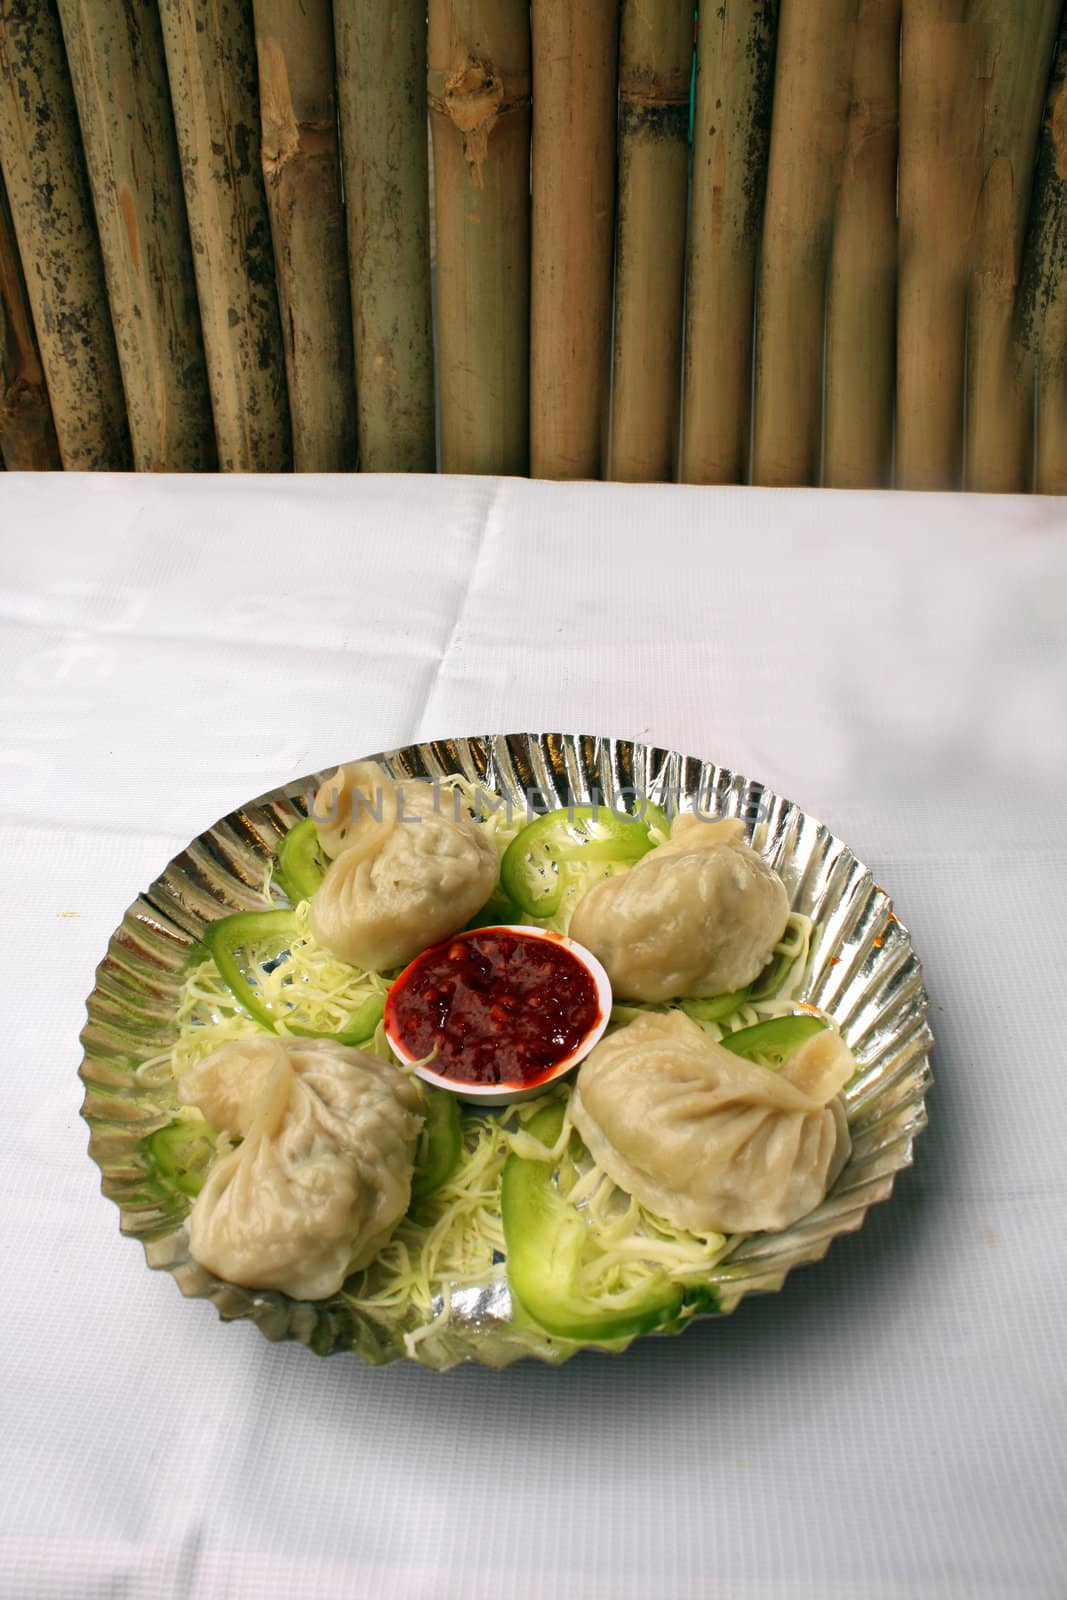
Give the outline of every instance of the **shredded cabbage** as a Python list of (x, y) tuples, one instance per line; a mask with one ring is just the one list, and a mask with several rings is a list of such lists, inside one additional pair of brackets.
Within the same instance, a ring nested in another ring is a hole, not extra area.
[(430, 1332), (432, 1318), (441, 1316), (439, 1302), (460, 1287), (488, 1282), (505, 1249), (500, 1210), (500, 1178), (509, 1150), (502, 1121), (484, 1113), (465, 1117), (462, 1155), (451, 1178), (403, 1220), (373, 1262), (342, 1291), (342, 1297), (354, 1310), (392, 1330)]
[[(720, 1234), (695, 1235), (678, 1228), (646, 1209), (616, 1184), (592, 1158), (573, 1125), (570, 1113), (571, 1088), (565, 1085), (566, 1107), (560, 1133), (553, 1147), (546, 1147), (523, 1130), (505, 1132), (511, 1150), (523, 1159), (547, 1161), (557, 1167), (556, 1180), (561, 1195), (577, 1208), (589, 1228), (589, 1243), (577, 1287), (592, 1300), (620, 1309), (628, 1295), (643, 1296), (653, 1277), (665, 1270), (675, 1282), (699, 1284), (725, 1251), (728, 1239)], [(537, 1109), (546, 1101), (526, 1103)]]

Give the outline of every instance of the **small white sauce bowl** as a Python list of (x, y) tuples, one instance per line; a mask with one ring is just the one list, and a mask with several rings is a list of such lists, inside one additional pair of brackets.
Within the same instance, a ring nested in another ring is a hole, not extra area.
[[(541, 1095), (573, 1070), (591, 1051), (603, 1035), (609, 1021), (613, 1002), (610, 980), (603, 966), (590, 951), (570, 938), (535, 926), (515, 925), (492, 925), (456, 935), (439, 943), (447, 944), (488, 934), (504, 932), (554, 942), (566, 950), (584, 966), (595, 984), (599, 1014), (598, 1019), (572, 1052), (557, 1063), (549, 1073), (531, 1085), (497, 1083), (482, 1085), (445, 1077), (437, 1073), (429, 1065), (421, 1065), (393, 1032), (387, 1019), (386, 1034), (390, 1047), (400, 1061), (415, 1068), (415, 1074), (430, 1085), (445, 1090), (464, 1102), (486, 1106), (506, 1105)], [(395, 982), (400, 984), (409, 968), (405, 968)], [(422, 952), (409, 966), (414, 966), (426, 952)]]

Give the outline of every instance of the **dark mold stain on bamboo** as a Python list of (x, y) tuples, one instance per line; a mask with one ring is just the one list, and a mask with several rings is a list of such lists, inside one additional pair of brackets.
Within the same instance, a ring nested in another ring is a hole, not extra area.
[(1067, 19), (1065, 15), (1039, 139), (1030, 226), (1019, 298), (1018, 320), (1022, 339), (1031, 351), (1058, 366), (1067, 365), (1067, 350), (1048, 351), (1046, 328), (1053, 308), (1067, 293)]
[(131, 464), (126, 407), (65, 47), (53, 0), (12, 0), (0, 6), (0, 149), (6, 174), (14, 237), (23, 262), (33, 264), (24, 286), (31, 305), (64, 464), (71, 469), (121, 469)]
[(642, 100), (626, 100), (621, 103), (619, 123), (621, 131), (626, 134), (641, 135), (654, 140), (661, 139), (672, 143), (688, 137), (689, 115), (688, 100), (684, 103), (660, 103)]

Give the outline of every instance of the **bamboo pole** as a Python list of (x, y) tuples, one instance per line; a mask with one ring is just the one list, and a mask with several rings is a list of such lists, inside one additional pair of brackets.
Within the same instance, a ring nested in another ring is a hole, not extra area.
[(214, 466), (214, 442), (189, 238), (180, 192), (180, 173), (156, 8), (127, 1), (102, 7), (96, 0), (58, 0), (98, 224), (137, 469), (158, 471), (201, 470)]
[(895, 377), (895, 313), (897, 262), (896, 184), (897, 180), (899, 55), (901, 0), (860, 0), (845, 156), (836, 215), (828, 285), (823, 481), (830, 486), (852, 488), (886, 487), (891, 482)]
[(680, 399), (688, 161), (689, 108), (693, 52), (693, 6), (689, 0), (624, 0), (620, 33), (619, 78), (618, 206), (609, 476), (621, 481), (664, 481), (675, 477)]
[(71, 470), (120, 469), (130, 464), (126, 411), (101, 258), (63, 40), (54, 0), (0, 0), (0, 155), (19, 253), (28, 268), (26, 284), (63, 462)]
[(445, 471), (524, 474), (529, 462), (529, 297), (530, 43), (528, 6), (519, 0), (430, 0), (428, 79), (435, 177), (441, 468)]
[(899, 273), (897, 361), (896, 480), (900, 487), (929, 490), (959, 488), (962, 474), (967, 295), (978, 186), (978, 164), (982, 125), (978, 33), (968, 14), (968, 0), (908, 0), (903, 10), (899, 176)]
[(0, 178), (0, 458), (8, 470), (59, 470), (62, 465), (43, 373), (4, 186)]
[(1062, 0), (1030, 0), (1022, 9), (1016, 0), (971, 0), (971, 14), (982, 33), (981, 83), (974, 88), (984, 94), (980, 184), (968, 311), (965, 479), (967, 488), (990, 492), (1023, 492), (1032, 486), (1034, 373), (1029, 351), (1017, 340), (1014, 315), (1037, 140)]
[(618, 6), (615, 0), (576, 0), (562, 8), (555, 0), (533, 0), (531, 13), (535, 94), (533, 108), (533, 196), (531, 327), (531, 472), (533, 476), (566, 479), (599, 477), (603, 465), (609, 384), (618, 46)]
[(269, 220), (258, 154), (261, 149), (252, 0), (160, 0), (160, 13), (189, 220), (220, 468), (226, 471), (285, 471), (292, 465), (291, 432)]
[(751, 380), (756, 269), (769, 150), (778, 0), (724, 0), (716, 7), (705, 6), (699, 19), (693, 161), (688, 244), (682, 435), (679, 477), (693, 483), (746, 483), (751, 427)]
[(756, 483), (781, 486), (818, 483), (821, 464), (825, 295), (847, 131), (858, 0), (782, 0), (776, 65), (774, 109), (757, 308), (755, 426), (752, 478)]
[(295, 469), (303, 473), (353, 470), (356, 464), (356, 411), (351, 320), (337, 134), (333, 26), (330, 0), (254, 0), (262, 136), (261, 162), (270, 221), (282, 326)]
[(1065, 10), (1040, 136), (1032, 211), (1020, 297), (1021, 336), (1037, 363), (1037, 417), (1036, 490), (1045, 494), (1067, 495), (1067, 14)]
[(425, 0), (335, 0), (334, 11), (354, 334), (361, 467), (373, 471), (434, 471), (435, 462), (434, 376), (429, 231)]

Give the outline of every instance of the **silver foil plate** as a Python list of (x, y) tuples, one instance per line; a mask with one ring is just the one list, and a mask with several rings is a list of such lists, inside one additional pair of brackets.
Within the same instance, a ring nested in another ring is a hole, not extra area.
[[(897, 1173), (912, 1163), (915, 1137), (925, 1125), (932, 1042), (921, 970), (908, 931), (868, 869), (826, 827), (761, 784), (706, 761), (639, 743), (578, 734), (483, 735), (411, 745), (373, 757), (395, 778), (462, 775), (518, 806), (621, 801), (634, 795), (742, 819), (752, 846), (781, 874), (794, 910), (813, 918), (814, 929), (804, 989), (800, 997), (832, 1015), (861, 1069), (845, 1092), (852, 1142), (852, 1157), (823, 1205), (783, 1232), (741, 1238), (707, 1277), (721, 1314), (732, 1312), (747, 1293), (777, 1291), (793, 1267), (822, 1259), (834, 1237), (859, 1229), (870, 1206), (889, 1197)], [(223, 915), (262, 907), (262, 885), (280, 838), (306, 814), (310, 797), (327, 774), (315, 772), (240, 807), (189, 843), (127, 911), (97, 971), (83, 1032), (84, 1116), (91, 1130), (88, 1150), (102, 1173), (102, 1190), (119, 1208), (121, 1230), (141, 1240), (149, 1266), (170, 1272), (186, 1296), (211, 1299), (224, 1320), (252, 1319), (269, 1339), (297, 1339), (321, 1355), (353, 1350), (374, 1364), (408, 1358), (437, 1371), (469, 1359), (496, 1368), (530, 1356), (556, 1364), (583, 1346), (545, 1336), (512, 1305), (503, 1265), (478, 1284), (452, 1286), (417, 1343), (405, 1345), (404, 1332), (361, 1317), (340, 1295), (323, 1302), (300, 1302), (223, 1283), (189, 1258), (182, 1209), (149, 1189), (140, 1140), (170, 1115), (164, 1096), (137, 1068), (172, 1044), (183, 966), (206, 926)]]

